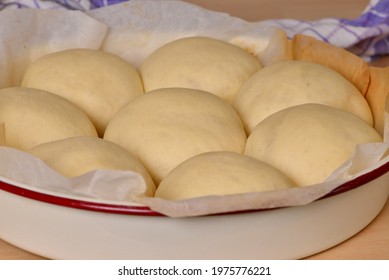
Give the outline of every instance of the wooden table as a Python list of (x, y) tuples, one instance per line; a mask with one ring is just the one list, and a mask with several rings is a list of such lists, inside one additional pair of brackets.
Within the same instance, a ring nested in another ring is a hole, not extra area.
[[(369, 0), (295, 0), (291, 1), (283, 0), (215, 0), (211, 1), (205, 0), (185, 0), (188, 2), (194, 3), (211, 10), (225, 12), (238, 17), (251, 21), (275, 18), (292, 18), (297, 19), (312, 20), (329, 17), (354, 18), (358, 16), (368, 4)], [(384, 208), (378, 216), (364, 229), (355, 236), (333, 248), (327, 250), (310, 257), (307, 259), (389, 259), (389, 199)], [(0, 240), (0, 259), (43, 259), (43, 258), (20, 249), (4, 241)], [(389, 64), (389, 60), (384, 59), (376, 63), (383, 66)]]

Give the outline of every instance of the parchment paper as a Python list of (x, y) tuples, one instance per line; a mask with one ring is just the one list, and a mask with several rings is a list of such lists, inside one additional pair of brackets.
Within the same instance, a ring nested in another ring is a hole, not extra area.
[(208, 36), (219, 39), (232, 42), (256, 54), (261, 54), (266, 48), (276, 29), (261, 22), (247, 22), (241, 19), (232, 17), (227, 14), (209, 11), (194, 5), (178, 1), (139, 1), (135, 0), (118, 5), (114, 5), (94, 10), (88, 11), (87, 14), (109, 26), (110, 30), (102, 46), (103, 50), (116, 54), (138, 67), (145, 57), (164, 44), (175, 39), (192, 36)]
[(0, 88), (19, 85), (21, 79), (27, 66), (33, 61), (44, 54), (71, 48), (85, 48), (98, 49), (101, 45), (106, 35), (108, 27), (104, 24), (84, 15), (82, 12), (76, 11), (71, 12), (59, 10), (48, 10), (22, 9), (20, 10), (5, 10), (0, 12), (0, 38), (1, 42), (0, 47)]
[[(135, 66), (139, 66), (143, 59), (154, 50), (170, 40), (195, 35), (209, 36), (235, 43), (260, 55), (266, 48), (275, 30), (259, 23), (249, 23), (225, 14), (208, 11), (192, 5), (174, 1), (132, 1), (91, 11), (86, 14), (74, 11), (58, 10), (12, 10), (0, 12), (0, 87), (17, 86), (28, 64), (44, 54), (68, 48), (82, 48), (101, 49), (119, 55)], [(0, 180), (20, 186), (71, 197), (123, 204), (139, 204), (147, 205), (152, 209), (172, 217), (184, 217), (236, 211), (307, 204), (321, 197), (345, 182), (389, 162), (388, 150), (389, 146), (389, 116), (386, 114), (384, 143), (375, 143), (358, 146), (352, 158), (334, 172), (326, 182), (317, 185), (278, 191), (221, 196), (214, 196), (174, 202), (156, 198), (146, 198), (141, 195), (146, 187), (141, 176), (129, 171), (112, 171), (102, 170), (94, 171), (73, 179), (66, 178), (49, 168), (41, 161), (23, 152), (7, 147), (0, 147)]]

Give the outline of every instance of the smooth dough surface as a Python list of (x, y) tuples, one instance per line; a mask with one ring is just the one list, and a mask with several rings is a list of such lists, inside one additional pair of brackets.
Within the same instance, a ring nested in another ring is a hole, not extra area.
[(132, 65), (115, 55), (96, 50), (84, 49), (71, 49), (46, 55), (33, 62), (27, 69), (22, 81), (22, 86), (41, 89), (49, 91), (61, 96), (71, 101), (76, 104), (86, 112), (96, 127), (99, 135), (103, 135), (106, 125), (119, 108), (135, 97), (143, 94), (143, 86), (138, 72)]
[(234, 105), (245, 125), (245, 129), (249, 133), (253, 130), (256, 125), (270, 115), (285, 108), (301, 104), (310, 103), (317, 103), (332, 106), (357, 115), (371, 125), (373, 125), (373, 119), (371, 110), (366, 100), (356, 87), (337, 72), (325, 66), (311, 62), (303, 61), (283, 61), (265, 67), (256, 73), (244, 84), (236, 98)]
[(29, 88), (13, 87), (11, 88), (5, 88), (0, 90), (0, 123), (4, 122), (5, 138), (6, 145), (23, 150), (28, 149), (39, 144), (74, 136), (92, 136), (97, 137), (97, 133), (95, 128), (88, 116), (78, 107), (69, 101), (57, 95), (45, 91)]
[(96, 137), (73, 137), (42, 144), (29, 149), (27, 152), (41, 159), (53, 169), (67, 177), (75, 177), (96, 169), (125, 170), (133, 171), (139, 173), (144, 179), (147, 188), (145, 195), (152, 196), (155, 190), (155, 186), (148, 172), (140, 161), (128, 151), (116, 144)]
[(149, 92), (137, 98), (129, 103), (118, 112), (107, 127), (104, 138), (121, 145), (139, 158), (143, 162), (157, 184), (177, 165), (188, 158), (203, 152), (224, 150), (243, 153), (247, 138), (245, 134), (241, 120), (230, 104), (218, 97), (210, 93), (198, 90), (177, 88), (167, 88)]
[(333, 171), (350, 158), (358, 144), (373, 142), (382, 142), (382, 138), (376, 130), (359, 118), (352, 114), (329, 106), (318, 104), (304, 104), (285, 109), (272, 115), (257, 125), (250, 136), (248, 137), (245, 154), (269, 163), (283, 172), (300, 186), (309, 185), (323, 182)]
[(205, 37), (189, 37), (170, 42), (158, 49), (148, 57), (144, 61), (139, 69), (146, 92), (160, 88), (178, 87), (198, 89), (210, 92), (230, 102), (232, 102), (243, 83), (255, 72), (259, 70), (261, 66), (257, 58), (240, 48), (229, 43), (214, 39)]
[(156, 197), (172, 200), (186, 199), (211, 195), (224, 195), (275, 190), (294, 187), (294, 183), (283, 173), (268, 164), (244, 155), (232, 152), (225, 152), (221, 151), (204, 153), (193, 157), (185, 161), (172, 170), (161, 182), (155, 194)]

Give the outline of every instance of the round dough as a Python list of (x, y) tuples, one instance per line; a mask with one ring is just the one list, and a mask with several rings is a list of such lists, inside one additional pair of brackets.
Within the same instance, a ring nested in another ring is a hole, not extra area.
[(145, 60), (140, 67), (140, 72), (146, 92), (160, 88), (178, 87), (198, 89), (210, 92), (230, 102), (232, 102), (243, 83), (254, 73), (259, 70), (261, 66), (257, 58), (240, 48), (229, 43), (214, 39), (205, 37), (190, 37), (173, 41), (161, 47), (149, 56)]
[(281, 172), (268, 164), (247, 156), (231, 152), (225, 152), (221, 151), (204, 153), (193, 157), (185, 161), (172, 170), (161, 182), (155, 194), (156, 197), (172, 200), (186, 199), (211, 195), (224, 195), (275, 190), (294, 187), (294, 183), (285, 175)]
[(304, 104), (287, 108), (272, 115), (257, 125), (250, 136), (248, 137), (245, 154), (266, 162), (282, 171), (300, 186), (315, 184), (324, 181), (333, 171), (350, 158), (358, 144), (373, 142), (382, 142), (382, 137), (372, 127), (355, 115), (326, 105), (316, 104)]
[(46, 55), (33, 62), (28, 68), (22, 80), (22, 86), (41, 89), (52, 92), (65, 98), (73, 102), (86, 112), (94, 124), (99, 134), (103, 135), (106, 125), (119, 108), (135, 97), (143, 94), (143, 86), (138, 72), (132, 65), (115, 55), (96, 50), (84, 49), (71, 49)]
[(14, 87), (10, 88), (5, 88), (0, 90), (0, 123), (4, 121), (5, 127), (5, 137), (6, 145), (25, 150), (37, 145), (43, 143), (75, 136), (92, 136), (97, 137), (97, 133), (95, 128), (86, 114), (78, 107), (69, 101), (57, 95), (42, 90), (27, 88)]
[(332, 106), (357, 115), (371, 125), (373, 125), (373, 119), (371, 110), (366, 100), (354, 85), (343, 77), (342, 75), (331, 69), (322, 65), (305, 61), (283, 61), (265, 67), (253, 75), (242, 87), (234, 103), (234, 106), (238, 112), (245, 126), (246, 132), (250, 133), (258, 123), (270, 115), (276, 112), (291, 106), (308, 103), (317, 103)]
[(143, 177), (146, 184), (146, 196), (154, 196), (155, 186), (148, 172), (140, 161), (136, 157), (120, 146), (108, 141), (95, 137), (83, 137), (73, 137), (42, 144), (34, 147), (27, 151), (31, 154), (41, 159), (53, 169), (67, 177), (75, 177), (96, 169), (125, 170), (130, 170), (138, 173)]
[(104, 138), (122, 146), (138, 157), (147, 167), (157, 185), (176, 165), (193, 156), (203, 152), (224, 150), (242, 153), (247, 139), (240, 118), (229, 103), (210, 93), (200, 90), (176, 88), (167, 88), (149, 92), (132, 101), (120, 110), (107, 127)]

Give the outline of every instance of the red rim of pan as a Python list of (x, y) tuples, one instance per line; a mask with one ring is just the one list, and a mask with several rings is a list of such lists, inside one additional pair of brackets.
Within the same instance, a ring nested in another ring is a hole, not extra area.
[[(91, 201), (85, 201), (77, 199), (62, 197), (31, 190), (16, 186), (0, 181), (0, 189), (9, 193), (38, 201), (66, 207), (81, 209), (85, 210), (101, 212), (117, 214), (137, 215), (148, 216), (165, 216), (162, 214), (152, 210), (148, 207), (144, 206), (134, 206), (115, 204), (104, 203)], [(381, 166), (371, 171), (341, 185), (325, 196), (319, 198), (322, 199), (337, 195), (362, 186), (378, 178), (388, 172), (389, 172), (389, 161)], [(256, 210), (251, 210), (229, 213), (221, 213), (224, 214), (231, 214), (245, 212), (261, 211), (272, 210), (270, 209), (260, 209)]]

